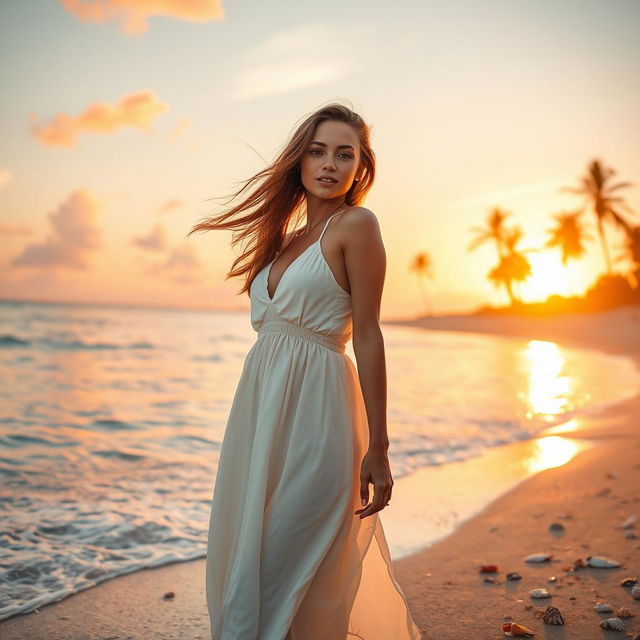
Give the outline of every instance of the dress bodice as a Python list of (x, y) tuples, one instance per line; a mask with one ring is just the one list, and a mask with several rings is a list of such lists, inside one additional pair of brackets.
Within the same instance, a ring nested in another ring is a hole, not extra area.
[(268, 264), (255, 276), (250, 288), (251, 312), (251, 324), (255, 331), (259, 330), (267, 315), (272, 316), (275, 312), (280, 318), (321, 334), (339, 337), (346, 343), (351, 337), (352, 328), (351, 305), (351, 297), (336, 280), (323, 254), (321, 241), (331, 219), (342, 212), (337, 212), (328, 218), (318, 240), (305, 249), (287, 268), (282, 275), (272, 298), (269, 296), (267, 283), (270, 270), (275, 259)]

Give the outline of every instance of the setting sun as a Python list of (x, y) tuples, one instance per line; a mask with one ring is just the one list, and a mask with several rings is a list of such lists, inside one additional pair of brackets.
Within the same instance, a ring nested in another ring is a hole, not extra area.
[[(531, 266), (532, 274), (521, 286), (522, 295), (523, 299), (529, 302), (542, 301), (552, 294), (565, 295), (575, 294), (576, 283), (571, 280), (571, 287), (568, 280), (575, 277), (571, 272), (568, 276), (567, 269), (562, 263), (559, 255), (549, 250), (542, 250), (526, 254)], [(568, 269), (571, 271), (571, 264)]]

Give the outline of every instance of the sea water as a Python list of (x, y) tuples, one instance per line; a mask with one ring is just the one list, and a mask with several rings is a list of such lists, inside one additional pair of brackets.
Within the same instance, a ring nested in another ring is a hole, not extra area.
[[(0, 619), (28, 611), (118, 575), (205, 555), (212, 490), (227, 416), (246, 353), (256, 339), (247, 312), (188, 311), (57, 304), (0, 302), (0, 574)], [(501, 444), (529, 439), (544, 428), (635, 395), (640, 376), (630, 360), (586, 350), (564, 348), (550, 342), (417, 329), (383, 324), (387, 360), (389, 456), (395, 480), (431, 465), (444, 465), (480, 455)], [(346, 353), (356, 362), (350, 343)]]

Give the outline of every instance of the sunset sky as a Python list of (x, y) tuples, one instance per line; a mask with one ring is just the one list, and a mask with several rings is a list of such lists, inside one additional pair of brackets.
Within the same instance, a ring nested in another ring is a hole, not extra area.
[[(376, 182), (364, 204), (379, 217), (387, 252), (387, 273), (382, 319), (418, 313), (422, 308), (416, 276), (407, 268), (416, 252), (427, 251), (434, 261), (434, 278), (426, 282), (433, 312), (465, 312), (485, 303), (506, 304), (505, 291), (495, 289), (486, 276), (497, 260), (494, 247), (488, 244), (468, 253), (471, 226), (481, 226), (495, 205), (512, 213), (508, 221), (523, 228), (522, 248), (542, 248), (554, 213), (577, 208), (582, 200), (557, 189), (575, 185), (594, 157), (617, 170), (617, 180), (634, 182), (634, 187), (620, 191), (640, 222), (640, 79), (640, 3), (635, 0), (472, 0), (383, 3), (373, 0), (248, 2), (195, 0), (34, 0), (0, 3), (0, 63), (3, 98), (0, 108), (0, 298), (183, 306), (207, 308), (249, 308), (247, 295), (236, 296), (241, 281), (224, 279), (233, 257), (228, 231), (185, 236), (201, 217), (222, 211), (222, 199), (276, 155), (301, 118), (329, 101), (344, 102), (358, 111), (372, 127), (372, 140), (378, 161)], [(525, 302), (567, 291), (567, 279), (556, 251), (529, 254), (535, 274), (521, 289)], [(584, 215), (593, 236), (586, 259), (570, 266), (574, 287), (581, 292), (605, 267), (590, 212)], [(609, 245), (614, 256), (621, 252), (622, 234), (608, 226)]]

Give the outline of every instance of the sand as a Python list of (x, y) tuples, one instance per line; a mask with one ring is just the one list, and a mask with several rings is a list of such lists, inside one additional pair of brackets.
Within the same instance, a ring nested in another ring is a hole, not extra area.
[[(620, 524), (630, 515), (640, 513), (640, 394), (630, 400), (570, 422), (570, 438), (596, 444), (581, 451), (565, 465), (547, 469), (522, 482), (462, 524), (452, 534), (420, 552), (394, 562), (397, 578), (407, 597), (412, 614), (427, 640), (491, 640), (505, 637), (500, 626), (507, 619), (529, 626), (539, 638), (571, 640), (575, 639), (618, 638), (640, 631), (640, 601), (631, 599), (630, 588), (620, 586), (621, 579), (628, 576), (640, 578), (640, 538), (627, 538)], [(122, 576), (29, 614), (18, 616), (0, 623), (1, 640), (88, 640), (209, 639), (209, 631), (204, 592), (204, 560), (197, 560)], [(482, 318), (458, 316), (422, 319), (407, 324), (450, 330), (479, 331), (546, 340), (633, 356), (640, 369), (640, 309), (628, 308), (602, 313), (544, 319)], [(597, 614), (592, 607), (601, 600), (615, 608), (626, 605), (635, 616), (625, 621), (625, 633), (600, 630), (597, 623), (612, 614)], [(623, 564), (621, 568), (564, 570), (577, 559), (592, 555), (608, 556)], [(560, 608), (566, 624), (557, 628), (543, 623), (537, 614), (550, 605)], [(492, 450), (493, 468), (498, 472), (513, 456), (513, 444)], [(550, 561), (537, 565), (526, 563), (524, 557), (540, 550), (554, 555)], [(541, 601), (529, 597), (530, 589), (547, 588), (552, 596)], [(470, 489), (483, 479), (462, 472), (459, 477)], [(481, 564), (497, 564), (499, 572), (481, 575), (478, 570)], [(564, 531), (556, 534), (548, 529), (552, 522), (564, 524)], [(418, 494), (424, 510), (430, 509), (424, 489)], [(518, 572), (523, 578), (512, 582), (505, 579), (507, 572)], [(170, 590), (176, 595), (167, 601), (162, 597)], [(631, 530), (640, 535), (640, 524)], [(484, 582), (491, 575), (497, 582)]]

